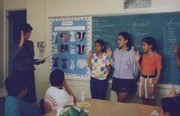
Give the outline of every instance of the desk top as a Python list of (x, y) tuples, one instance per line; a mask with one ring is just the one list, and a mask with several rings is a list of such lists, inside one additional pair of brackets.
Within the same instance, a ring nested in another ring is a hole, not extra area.
[(151, 114), (154, 110), (158, 110), (159, 108), (156, 106), (151, 106), (139, 104), (129, 103), (123, 103), (108, 101), (102, 100), (90, 99), (86, 99), (86, 101), (90, 102), (91, 106), (84, 109), (89, 110), (89, 116), (150, 116)]
[[(155, 110), (159, 110), (160, 109), (156, 106), (151, 106), (139, 104), (131, 103), (122, 103), (109, 101), (103, 100), (99, 100), (87, 98), (85, 101), (89, 102), (91, 105), (89, 107), (85, 107), (85, 111), (86, 110), (90, 111), (88, 112), (88, 116), (150, 116), (153, 111)], [(56, 116), (56, 111), (53, 111), (49, 114), (45, 116), (54, 116), (52, 115)]]

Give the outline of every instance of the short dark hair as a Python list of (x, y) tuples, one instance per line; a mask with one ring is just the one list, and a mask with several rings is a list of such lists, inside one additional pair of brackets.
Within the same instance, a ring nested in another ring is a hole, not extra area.
[(23, 33), (27, 33), (32, 31), (33, 29), (30, 24), (26, 23), (23, 25), (22, 26), (21, 31), (22, 29)]
[(101, 45), (103, 47), (102, 52), (105, 52), (106, 51), (106, 47), (105, 42), (101, 39), (99, 39), (95, 41), (95, 45), (97, 43)]
[(152, 51), (155, 51), (156, 49), (156, 40), (152, 37), (146, 37), (141, 41), (147, 43), (149, 46), (152, 45)]
[(15, 75), (11, 75), (6, 78), (5, 83), (6, 88), (8, 95), (13, 96), (18, 96), (19, 95), (21, 90), (25, 89), (27, 86), (26, 82), (24, 78), (25, 77), (19, 76), (21, 75), (17, 75), (13, 74)]
[(64, 72), (62, 70), (56, 69), (55, 70), (51, 72), (50, 76), (50, 80), (51, 86), (61, 86), (63, 84), (64, 78)]
[(125, 32), (121, 32), (117, 35), (120, 36), (124, 36), (122, 37), (126, 40), (128, 40), (127, 44), (127, 48), (128, 46), (130, 50), (132, 46), (132, 39), (129, 33)]

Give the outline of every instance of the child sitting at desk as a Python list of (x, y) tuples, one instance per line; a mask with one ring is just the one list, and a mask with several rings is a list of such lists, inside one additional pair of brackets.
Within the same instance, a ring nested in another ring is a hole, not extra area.
[[(64, 78), (64, 72), (62, 70), (56, 69), (55, 70), (51, 72), (50, 77), (50, 79), (51, 87), (48, 88), (46, 92), (44, 100), (45, 106), (45, 112), (47, 113), (51, 111), (52, 110), (56, 110), (65, 106), (71, 105), (75, 104), (74, 103), (75, 98), (74, 95), (68, 86)], [(63, 88), (64, 86), (65, 90)]]
[(5, 81), (6, 91), (7, 89), (8, 96), (5, 97), (5, 116), (40, 116), (38, 110), (39, 109), (35, 106), (29, 103), (27, 103), (24, 99), (23, 101), (23, 97), (25, 97), (27, 93), (27, 86), (23, 77), (21, 79), (21, 76), (16, 75), (12, 75), (8, 77), (7, 77)]

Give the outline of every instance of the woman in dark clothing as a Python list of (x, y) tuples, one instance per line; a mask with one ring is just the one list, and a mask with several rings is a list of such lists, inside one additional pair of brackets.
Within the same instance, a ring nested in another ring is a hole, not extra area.
[(34, 64), (38, 64), (46, 62), (45, 61), (45, 60), (40, 62), (39, 63), (37, 59), (34, 59), (34, 46), (33, 42), (29, 40), (31, 33), (32, 29), (31, 25), (26, 23), (22, 28), (20, 40), (17, 41), (13, 44), (11, 52), (11, 56), (13, 61), (14, 67), (14, 73), (22, 75), (24, 78), (25, 76), (25, 81), (27, 81), (27, 86), (28, 90), (27, 95), (25, 99), (29, 102), (31, 103), (35, 103), (36, 101), (35, 83), (34, 73), (35, 67), (34, 69)]

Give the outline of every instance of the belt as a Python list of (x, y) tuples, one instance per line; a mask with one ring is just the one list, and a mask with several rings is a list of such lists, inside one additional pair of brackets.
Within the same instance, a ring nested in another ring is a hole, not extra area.
[(155, 75), (145, 75), (141, 74), (141, 77), (148, 78), (155, 78)]

